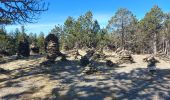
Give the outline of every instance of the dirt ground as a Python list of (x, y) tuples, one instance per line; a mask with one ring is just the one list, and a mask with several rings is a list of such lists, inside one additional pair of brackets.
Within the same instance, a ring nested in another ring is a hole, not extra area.
[[(82, 73), (84, 68), (79, 65), (79, 60), (75, 60), (71, 56), (68, 61), (62, 62), (58, 59), (55, 64), (51, 66), (47, 67), (41, 66), (39, 64), (46, 59), (41, 56), (32, 56), (27, 59), (17, 60), (7, 63), (0, 65), (0, 68), (4, 68), (10, 72), (5, 74), (0, 74), (0, 99), (5, 100), (37, 100), (116, 100), (142, 100), (170, 100), (170, 63), (159, 60), (161, 62), (157, 64), (157, 73), (153, 76), (149, 75), (146, 68), (147, 63), (143, 62), (142, 59), (149, 55), (132, 55), (136, 63), (130, 64), (122, 64), (117, 67), (108, 67), (105, 65), (105, 61), (100, 61), (96, 62), (96, 67), (99, 69), (100, 73), (90, 75), (86, 75)], [(105, 53), (111, 56), (108, 58), (114, 62), (119, 58), (113, 53)], [(80, 54), (84, 54), (83, 50)]]

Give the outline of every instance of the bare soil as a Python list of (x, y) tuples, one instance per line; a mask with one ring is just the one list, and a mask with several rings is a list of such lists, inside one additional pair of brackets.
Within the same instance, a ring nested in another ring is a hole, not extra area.
[[(158, 69), (156, 74), (152, 76), (148, 73), (146, 67), (147, 63), (143, 62), (142, 59), (149, 55), (133, 55), (135, 63), (129, 64), (122, 64), (117, 67), (108, 67), (105, 65), (105, 61), (101, 60), (95, 63), (100, 72), (90, 75), (86, 75), (82, 73), (84, 68), (79, 65), (79, 60), (74, 60), (73, 57), (68, 57), (69, 61), (61, 62), (58, 58), (55, 64), (51, 66), (40, 66), (40, 63), (46, 59), (42, 56), (32, 56), (26, 59), (17, 60), (7, 63), (0, 65), (0, 68), (3, 68), (10, 71), (8, 72), (10, 73), (0, 74), (0, 99), (9, 100), (14, 100), (18, 99), (23, 100), (67, 100), (111, 100), (117, 99), (119, 100), (126, 99), (131, 100), (135, 99), (140, 100), (138, 99), (147, 100), (155, 100), (170, 99), (170, 63), (160, 60), (159, 59), (160, 63), (156, 64)], [(115, 62), (118, 58), (115, 53), (111, 53), (105, 52), (106, 55), (111, 56), (106, 59)], [(85, 54), (84, 51), (80, 51), (81, 55)]]

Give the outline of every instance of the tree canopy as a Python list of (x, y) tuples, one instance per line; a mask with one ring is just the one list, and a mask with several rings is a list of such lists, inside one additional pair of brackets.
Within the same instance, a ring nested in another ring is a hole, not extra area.
[(31, 23), (36, 22), (36, 21), (39, 17), (37, 16), (41, 14), (41, 12), (46, 11), (48, 9), (48, 5), (44, 2), (41, 0), (0, 0), (0, 24), (6, 24), (13, 23), (11, 24), (17, 23), (21, 24), (22, 23)]
[[(88, 11), (82, 15), (81, 14), (78, 18), (74, 18), (70, 15), (65, 21), (63, 25), (57, 25), (48, 33), (53, 34), (54, 34), (58, 37), (59, 41), (61, 47), (59, 48), (61, 49), (66, 46), (69, 49), (73, 49), (78, 48), (76, 49), (89, 48), (94, 48), (98, 49), (111, 47), (118, 48), (123, 48), (131, 51), (134, 53), (155, 53), (153, 54), (160, 53), (160, 52), (169, 55), (170, 49), (170, 13), (164, 13), (159, 7), (155, 5), (150, 11), (145, 14), (144, 18), (140, 19), (140, 20), (136, 18), (134, 14), (132, 12), (125, 8), (121, 8), (117, 10), (115, 14), (110, 19), (106, 28), (101, 28), (99, 23), (98, 20), (94, 19), (92, 11)], [(41, 33), (36, 35), (35, 33), (30, 33), (30, 34), (26, 32), (24, 27), (21, 27), (21, 30), (18, 29), (14, 32), (7, 33), (4, 27), (2, 27), (0, 31), (0, 42), (1, 42), (0, 46), (2, 47), (1, 49), (12, 52), (11, 54), (15, 54), (18, 43), (19, 39), (20, 41), (23, 37), (30, 38), (28, 39), (30, 43), (34, 42), (40, 47), (40, 51), (44, 53), (44, 37), (48, 34), (44, 33)], [(14, 48), (16, 50), (10, 50)]]
[(127, 32), (128, 31), (127, 28), (133, 21), (135, 19), (131, 11), (128, 10), (124, 8), (119, 8), (121, 9), (118, 9), (114, 16), (110, 18), (112, 19), (109, 20), (109, 22), (108, 26), (107, 26), (109, 30), (113, 31), (115, 30), (119, 33), (121, 34), (121, 40), (122, 44), (121, 42), (123, 49), (125, 46), (125, 35)]

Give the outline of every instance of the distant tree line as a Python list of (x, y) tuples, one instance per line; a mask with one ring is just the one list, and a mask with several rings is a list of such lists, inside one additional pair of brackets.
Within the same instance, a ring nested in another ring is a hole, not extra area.
[[(66, 19), (63, 25), (57, 25), (52, 29), (50, 33), (55, 34), (59, 39), (61, 49), (67, 47), (67, 49), (82, 48), (92, 48), (101, 49), (110, 47), (126, 49), (132, 51), (132, 52), (141, 54), (152, 53), (156, 54), (157, 53), (163, 53), (169, 55), (170, 51), (170, 13), (164, 13), (159, 7), (155, 5), (150, 11), (145, 14), (144, 18), (140, 19), (141, 20), (137, 19), (133, 13), (127, 9), (123, 8), (118, 9), (114, 15), (109, 19), (108, 24), (105, 28), (101, 28), (97, 20), (94, 19), (91, 11), (86, 12), (85, 14), (80, 16), (76, 19), (70, 16)], [(41, 52), (45, 52), (43, 51), (44, 43), (44, 35), (45, 34), (41, 33), (37, 36), (37, 35), (32, 33), (28, 34), (25, 33), (24, 28), (23, 26), (20, 31), (17, 28), (15, 32), (13, 32), (7, 33), (3, 27), (2, 27), (0, 31), (0, 49), (6, 50), (12, 53), (15, 53), (17, 49), (18, 42), (22, 37), (26, 37), (28, 38), (30, 43), (34, 42), (35, 43), (40, 47), (41, 47)]]
[(115, 46), (116, 48), (120, 48), (129, 50), (135, 53), (153, 53), (155, 54), (159, 52), (167, 54), (169, 54), (170, 48), (169, 43), (170, 45), (170, 13), (164, 13), (156, 4), (150, 11), (146, 13), (143, 19), (138, 20), (132, 12), (127, 9), (123, 8), (118, 9), (113, 17), (111, 17), (106, 28), (100, 28), (100, 26), (97, 20), (94, 20), (93, 15), (91, 11), (86, 12), (85, 14), (80, 16), (76, 19), (72, 17), (68, 17), (65, 22), (63, 26), (59, 25), (55, 26), (55, 28), (50, 32), (56, 34), (60, 39), (60, 43), (66, 45), (71, 49), (75, 47), (78, 48), (88, 47), (89, 48), (102, 48), (111, 45)]
[(18, 48), (19, 44), (19, 42), (25, 39), (27, 39), (29, 41), (29, 45), (30, 44), (34, 43), (36, 45), (40, 48), (40, 52), (43, 53), (44, 53), (44, 33), (42, 32), (38, 35), (34, 33), (31, 33), (27, 34), (25, 30), (24, 26), (21, 26), (21, 27), (20, 31), (17, 27), (16, 30), (13, 32), (9, 32), (8, 34), (3, 26), (1, 26), (0, 31), (0, 53), (8, 53), (8, 55), (12, 55), (17, 53)]
[(26, 34), (24, 26), (21, 27), (21, 30), (17, 29), (13, 32), (7, 33), (5, 29), (5, 26), (8, 24), (17, 24), (32, 23), (36, 22), (39, 17), (39, 15), (43, 12), (48, 10), (48, 4), (42, 0), (0, 0), (0, 54), (12, 55), (13, 54), (17, 53), (18, 45), (19, 47), (19, 42), (25, 39), (28, 39), (30, 43), (31, 43), (35, 42), (40, 48), (41, 52), (43, 52), (44, 48), (43, 49), (44, 41), (44, 34), (42, 33), (40, 33), (37, 37), (36, 34), (31, 33), (29, 34), (30, 35)]

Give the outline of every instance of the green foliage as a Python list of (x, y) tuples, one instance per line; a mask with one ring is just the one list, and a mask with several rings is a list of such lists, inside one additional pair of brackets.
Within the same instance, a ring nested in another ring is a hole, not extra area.
[(133, 14), (128, 10), (124, 8), (119, 8), (121, 9), (118, 9), (114, 16), (110, 18), (112, 19), (109, 20), (109, 23), (107, 27), (110, 32), (117, 31), (115, 32), (122, 35), (120, 35), (121, 39), (121, 47), (125, 48), (126, 44), (125, 46), (126, 42), (125, 44), (126, 40), (125, 42), (126, 34), (127, 36), (130, 30), (128, 30), (128, 27), (134, 22), (135, 18)]
[[(135, 53), (154, 53), (158, 51), (164, 51), (167, 55), (169, 50), (170, 52), (170, 13), (168, 13), (164, 14), (158, 6), (154, 6), (145, 16), (143, 19), (139, 20), (132, 14), (132, 12), (127, 9), (123, 8), (118, 9), (115, 14), (109, 21), (107, 27), (101, 29), (99, 24), (98, 21), (93, 18), (93, 14), (90, 10), (84, 14), (80, 16), (76, 19), (70, 16), (65, 20), (64, 25), (57, 25), (49, 32), (53, 34), (54, 34), (58, 37), (60, 44), (60, 49), (66, 46), (67, 46), (68, 49), (72, 49), (77, 48), (75, 49), (88, 48), (94, 48), (101, 49), (107, 46), (113, 45), (112, 46), (117, 48), (121, 47), (131, 51)], [(10, 52), (10, 54), (15, 54), (17, 50), (19, 41), (24, 40), (22, 39), (26, 38), (29, 40), (30, 44), (35, 43), (39, 48), (40, 46), (40, 52), (44, 54), (44, 42), (45, 38), (44, 33), (41, 32), (39, 35), (32, 33), (31, 33), (27, 36), (26, 30), (23, 25), (20, 30), (16, 29), (14, 32), (8, 33), (5, 30), (3, 26), (0, 30), (0, 50), (4, 50)]]
[(143, 39), (142, 41), (146, 42), (143, 44), (147, 44), (149, 48), (150, 47), (151, 47), (154, 54), (155, 53), (157, 52), (158, 43), (159, 45), (158, 36), (159, 36), (161, 32), (160, 32), (162, 28), (163, 19), (164, 15), (160, 8), (159, 7), (155, 5), (150, 11), (150, 12), (147, 13), (144, 18), (140, 21), (139, 26), (140, 26), (141, 34), (143, 34)]
[(0, 31), (0, 51), (4, 51), (7, 52), (12, 55), (13, 54), (15, 54), (15, 43), (14, 45), (15, 41), (14, 38), (6, 33), (5, 29), (3, 28), (1, 28)]
[(64, 33), (63, 31), (65, 38), (64, 37), (65, 41), (65, 45), (66, 44), (68, 45), (70, 49), (75, 47), (76, 48), (80, 48), (84, 47), (95, 48), (97, 46), (97, 42), (99, 41), (97, 38), (97, 34), (98, 34), (100, 30), (100, 26), (97, 20), (93, 20), (93, 15), (91, 11), (89, 11), (87, 12), (83, 15), (79, 16), (77, 20), (73, 19), (75, 18), (69, 17), (68, 17), (64, 23), (64, 27), (63, 29)]
[(45, 46), (44, 42), (45, 40), (44, 33), (42, 31), (37, 38), (37, 44), (40, 49), (40, 53), (45, 53), (45, 49), (44, 51)]
[(29, 43), (32, 44), (33, 43), (37, 44), (37, 35), (33, 33), (31, 33), (27, 36), (29, 36)]

